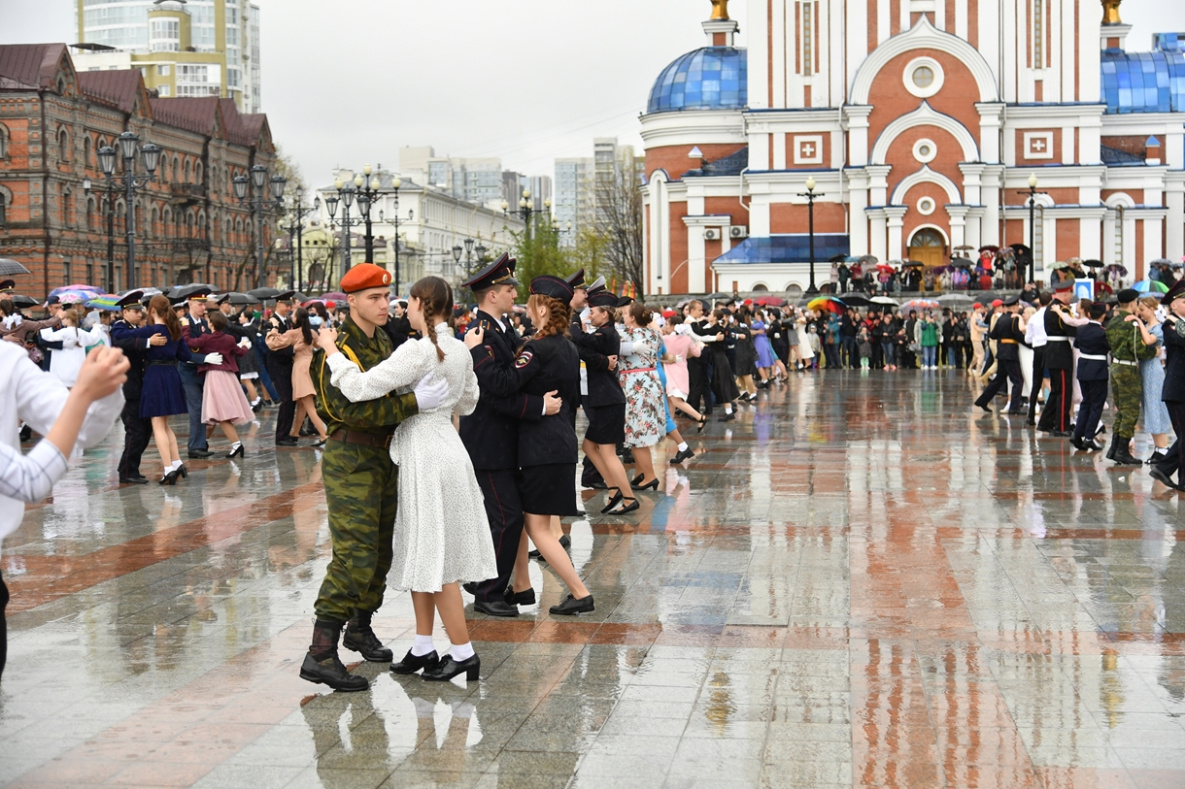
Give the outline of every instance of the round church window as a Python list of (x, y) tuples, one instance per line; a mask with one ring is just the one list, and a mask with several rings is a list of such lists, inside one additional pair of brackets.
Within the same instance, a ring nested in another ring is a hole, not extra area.
[(920, 213), (927, 216), (933, 214), (937, 207), (935, 201), (929, 197), (922, 197), (917, 204), (917, 208)]
[(914, 69), (912, 76), (913, 82), (916, 87), (924, 89), (928, 88), (933, 84), (934, 78), (934, 71), (928, 66), (923, 65)]
[(925, 164), (934, 160), (937, 155), (937, 147), (933, 140), (927, 138), (923, 138), (916, 141), (912, 150), (913, 155), (916, 161)]
[(944, 71), (938, 61), (931, 57), (922, 56), (911, 60), (906, 66), (902, 74), (902, 80), (905, 88), (914, 96), (920, 98), (928, 98), (938, 93), (942, 88), (944, 81)]

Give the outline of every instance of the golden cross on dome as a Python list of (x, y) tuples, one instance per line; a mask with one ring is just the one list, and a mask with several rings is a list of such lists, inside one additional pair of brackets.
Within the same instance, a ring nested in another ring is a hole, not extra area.
[(1120, 7), (1122, 0), (1102, 0), (1104, 14), (1103, 21), (1103, 25), (1117, 25), (1122, 24), (1120, 16)]
[(711, 19), (714, 20), (729, 20), (728, 9), (728, 0), (711, 0), (713, 8)]

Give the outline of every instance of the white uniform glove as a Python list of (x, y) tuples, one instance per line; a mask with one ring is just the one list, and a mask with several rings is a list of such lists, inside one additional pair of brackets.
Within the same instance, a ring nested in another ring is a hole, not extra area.
[(252, 344), (249, 338), (244, 337), (239, 341), (238, 345), (243, 348), (249, 350), (252, 348)]
[(223, 364), (223, 356), (217, 352), (205, 354), (204, 364), (217, 366)]
[(446, 379), (434, 380), (434, 374), (430, 373), (419, 381), (413, 391), (416, 397), (418, 407), (421, 412), (432, 410), (440, 406), (447, 399), (449, 392), (449, 387)]

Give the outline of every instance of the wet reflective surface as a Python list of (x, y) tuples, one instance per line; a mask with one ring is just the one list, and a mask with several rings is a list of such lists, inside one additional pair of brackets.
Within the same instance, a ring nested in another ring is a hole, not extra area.
[[(189, 461), (190, 478), (174, 487), (114, 485), (121, 436), (88, 455), (3, 545), (2, 570), (11, 590), (9, 664), (0, 687), (0, 783), (13, 786), (388, 787), (1096, 787), (1185, 787), (1185, 536), (1180, 501), (1139, 470), (1121, 469), (1000, 417), (974, 417), (967, 382), (955, 372), (839, 373), (800, 376), (726, 425), (714, 422), (690, 443), (699, 455), (644, 498), (640, 516), (576, 521), (572, 557), (597, 599), (596, 613), (560, 622), (545, 613), (565, 592), (544, 564), (531, 567), (541, 603), (516, 620), (475, 618), (470, 630), (484, 666), (480, 683), (434, 685), (366, 663), (354, 669), (374, 680), (368, 694), (332, 694), (297, 677), (329, 548), (316, 450), (272, 449), (272, 411), (247, 437), (245, 461)], [(412, 643), (410, 598), (393, 593), (375, 619), (375, 630), (400, 656)], [(158, 476), (151, 453), (142, 471)]]

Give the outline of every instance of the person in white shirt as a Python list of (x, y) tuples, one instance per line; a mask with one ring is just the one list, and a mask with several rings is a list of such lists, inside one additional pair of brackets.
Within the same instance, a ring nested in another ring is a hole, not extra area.
[[(25, 505), (48, 495), (54, 483), (66, 471), (67, 461), (76, 444), (85, 448), (94, 445), (104, 438), (117, 418), (123, 405), (122, 385), (130, 364), (119, 349), (107, 348), (96, 349), (83, 362), (78, 371), (73, 389), (69, 390), (54, 376), (41, 370), (31, 362), (22, 347), (11, 343), (0, 343), (0, 368), (7, 372), (0, 380), (0, 540), (20, 527)], [(24, 420), (45, 437), (27, 456), (20, 453), (19, 422)], [(6, 627), (4, 611), (10, 596), (0, 574), (0, 677), (6, 661)]]
[(1044, 325), (1045, 314), (1052, 299), (1051, 293), (1042, 293), (1039, 298), (1040, 307), (1027, 322), (1026, 329), (1026, 342), (1033, 350), (1031, 377), (1031, 388), (1029, 393), (1027, 425), (1036, 427), (1036, 409), (1038, 400), (1043, 398), (1045, 390), (1048, 386), (1048, 378), (1045, 365), (1045, 347), (1049, 341)]
[(57, 329), (41, 329), (41, 338), (48, 342), (62, 342), (62, 348), (53, 352), (50, 362), (50, 372), (57, 377), (68, 387), (72, 387), (87, 353), (87, 347), (104, 343), (105, 335), (101, 330), (88, 331), (79, 327), (80, 317), (75, 309), (66, 309), (61, 314), (62, 326)]

